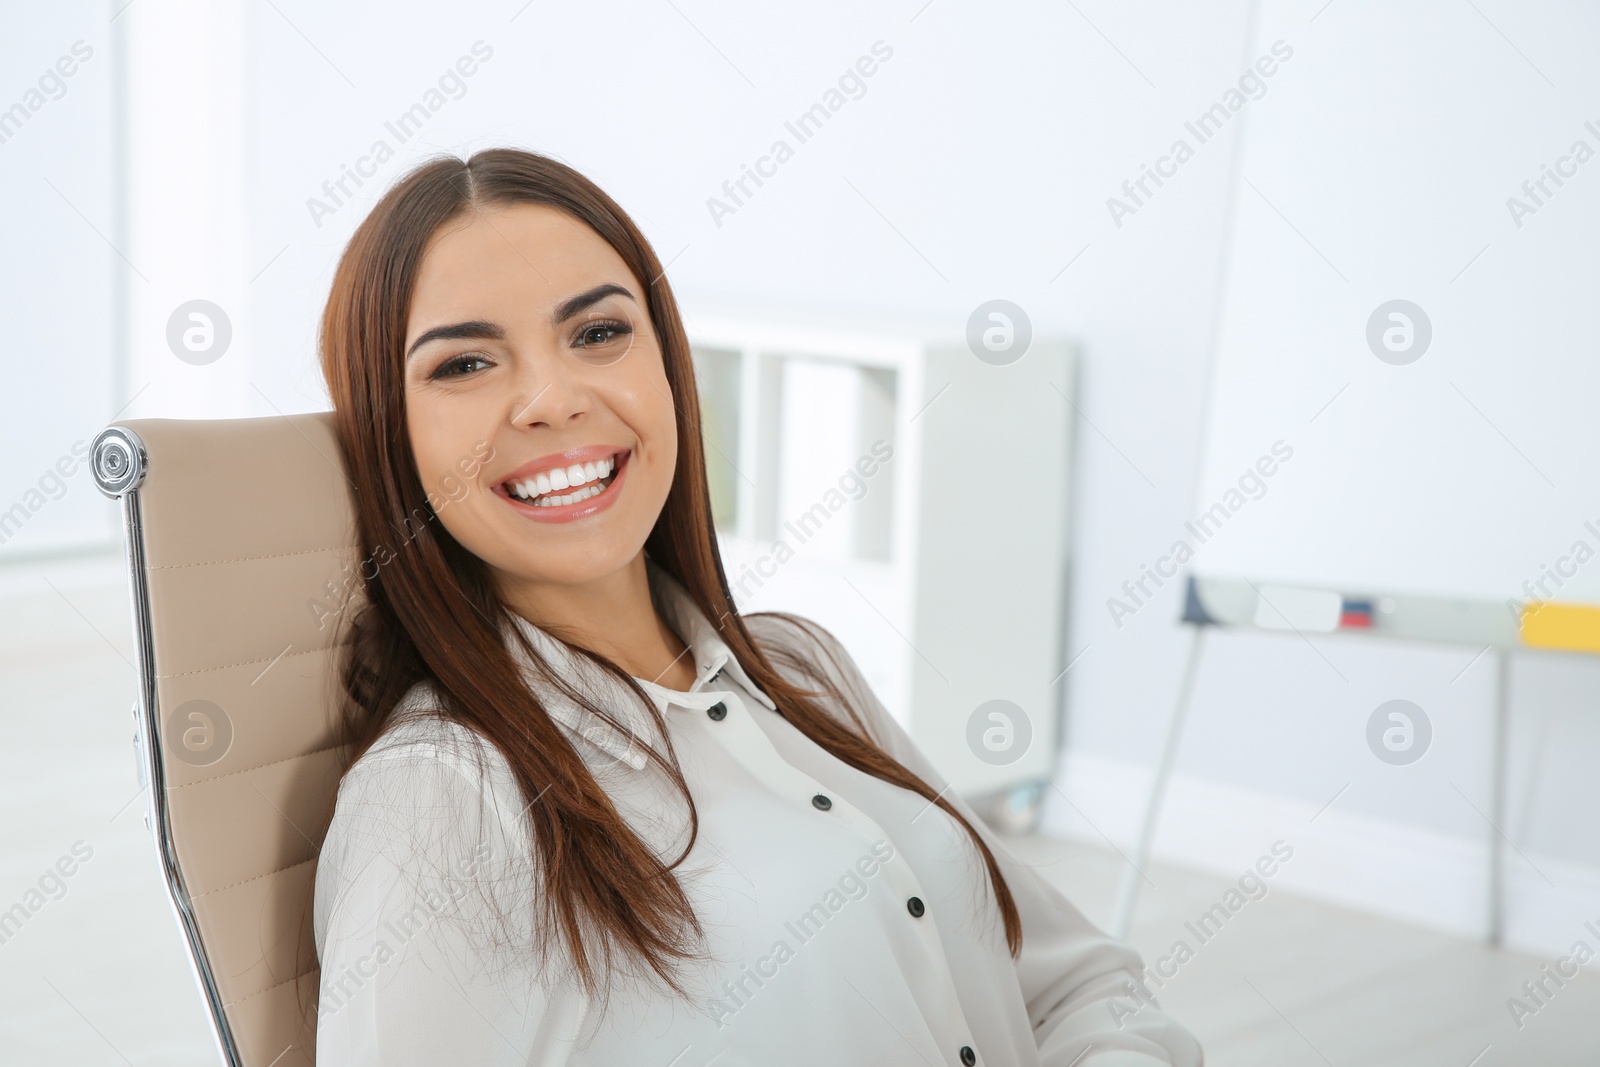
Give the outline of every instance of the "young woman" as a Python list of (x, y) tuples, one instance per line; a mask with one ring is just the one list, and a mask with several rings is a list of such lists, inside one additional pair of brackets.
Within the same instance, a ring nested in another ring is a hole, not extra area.
[(730, 596), (713, 533), (694, 376), (684, 331), (660, 262), (625, 212), (585, 177), (546, 157), (505, 149), (430, 161), (403, 178), (359, 227), (339, 265), (322, 323), (322, 356), (356, 504), (366, 597), (351, 627), (343, 685), (352, 748), (316, 873), (314, 931), (321, 966), (317, 1061), (327, 1067), (460, 1064), (621, 1065), (1114, 1065), (1201, 1064), (1200, 1048), (1142, 989), (1137, 954), (1105, 936), (998, 840), (919, 752), (831, 633), (794, 615), (740, 615)]

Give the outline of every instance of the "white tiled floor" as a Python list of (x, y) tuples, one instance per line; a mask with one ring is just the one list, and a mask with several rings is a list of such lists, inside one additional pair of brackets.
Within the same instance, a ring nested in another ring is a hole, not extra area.
[(127, 596), (116, 559), (99, 565), (0, 568), (0, 705), (5, 741), (0, 757), (0, 910), (12, 908), (81, 840), (93, 853), (65, 882), (65, 892), (44, 904), (0, 948), (0, 1064), (13, 1065), (157, 1064), (188, 1067), (217, 1062), (146, 826), (131, 747), (134, 682)]
[[(1195, 954), (1157, 994), (1164, 1009), (1197, 1034), (1206, 1050), (1208, 1067), (1284, 1067), (1297, 1064), (1346, 1067), (1593, 1067), (1600, 1064), (1600, 983), (1585, 968), (1518, 1029), (1505, 1003), (1548, 961), (1305, 900), (1275, 890), (1246, 905), (1203, 945), (1185, 926), (1219, 901), (1231, 882), (1209, 875), (1155, 864), (1148, 872), (1154, 887), (1144, 886), (1131, 940), (1148, 962), (1167, 954), (1180, 938)], [(1009, 839), (1014, 852), (1043, 871), (1091, 920), (1105, 921), (1124, 861), (1112, 851), (1032, 837)]]
[[(0, 568), (0, 704), (6, 741), (0, 755), (0, 912), (21, 901), (78, 840), (93, 854), (0, 948), (0, 1065), (136, 1064), (188, 1067), (217, 1062), (142, 815), (131, 750), (133, 675), (125, 590), (118, 559), (97, 562)], [(1518, 1031), (1505, 1004), (1545, 962), (1295, 898), (1277, 891), (1249, 904), (1202, 946), (1183, 926), (1220, 899), (1227, 881), (1159, 865), (1151, 870), (1132, 940), (1148, 960), (1161, 956), (1182, 936), (1197, 952), (1159, 993), (1164, 1007), (1201, 1037), (1210, 1067), (1434, 1067), (1600, 1065), (1600, 980), (1574, 979)], [(1114, 853), (1050, 839), (1016, 838), (1013, 850), (1042, 869), (1095, 921), (1105, 920), (1122, 862)]]

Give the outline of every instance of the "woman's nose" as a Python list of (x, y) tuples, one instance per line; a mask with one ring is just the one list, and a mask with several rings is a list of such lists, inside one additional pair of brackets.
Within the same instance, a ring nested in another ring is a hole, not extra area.
[(517, 376), (514, 388), (510, 421), (517, 427), (546, 426), (552, 428), (564, 427), (582, 416), (589, 407), (586, 391), (576, 382), (558, 357), (546, 357), (529, 360)]

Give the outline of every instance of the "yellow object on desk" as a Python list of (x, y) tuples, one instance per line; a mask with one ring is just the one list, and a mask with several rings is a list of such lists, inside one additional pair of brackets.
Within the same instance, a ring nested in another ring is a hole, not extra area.
[(1534, 602), (1526, 606), (1521, 617), (1520, 633), (1523, 643), (1529, 647), (1600, 653), (1600, 605), (1544, 602)]

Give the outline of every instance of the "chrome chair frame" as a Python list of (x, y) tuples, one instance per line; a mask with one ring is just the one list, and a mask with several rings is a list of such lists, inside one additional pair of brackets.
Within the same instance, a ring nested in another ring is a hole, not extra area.
[(159, 700), (153, 649), (153, 630), (139, 489), (148, 471), (148, 454), (140, 437), (126, 427), (112, 426), (100, 431), (91, 444), (90, 463), (96, 486), (106, 497), (120, 501), (130, 582), (139, 691), (134, 708), (136, 756), (140, 778), (148, 793), (145, 821), (154, 836), (169, 897), (184, 935), (191, 967), (204, 998), (218, 1050), (226, 1067), (244, 1067), (208, 955), (203, 942), (174, 847), (161, 745), (158, 740)]

